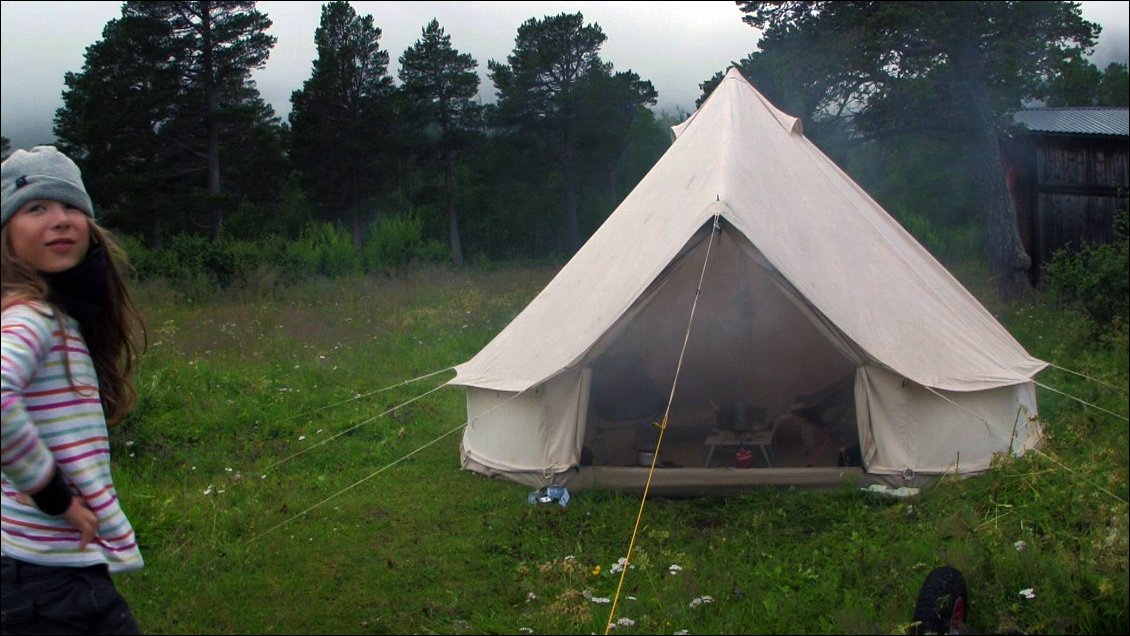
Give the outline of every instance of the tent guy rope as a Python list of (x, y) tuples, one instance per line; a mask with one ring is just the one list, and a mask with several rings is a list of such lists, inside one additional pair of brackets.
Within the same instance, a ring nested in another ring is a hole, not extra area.
[[(349, 485), (339, 490), (250, 539), (247, 543), (253, 543), (273, 531), (286, 525), (335, 498), (406, 460), (470, 424), (470, 419), (442, 434)], [(344, 432), (350, 431), (390, 413), (410, 403), (418, 400), (447, 386), (446, 383), (426, 392), (398, 406), (388, 410), (353, 427)], [(504, 401), (487, 410), (485, 414), (502, 407), (521, 396), (526, 392), (522, 391)], [(341, 435), (341, 433), (323, 441), (304, 450), (309, 450)]]
[(360, 393), (343, 400), (283, 418), (278, 422), (283, 422), (300, 417), (306, 416), (354, 401), (429, 378), (454, 369), (455, 368), (451, 366), (382, 388), (364, 393)]
[[(363, 421), (330, 437), (309, 446), (268, 466), (260, 471), (265, 473), (311, 450), (327, 443), (341, 436), (397, 410), (445, 387), (448, 383), (444, 383), (425, 392), (401, 404), (390, 408), (379, 414)], [(452, 367), (445, 369), (375, 391), (366, 394), (366, 396), (433, 376), (451, 369)], [(345, 403), (363, 396), (358, 396), (354, 398), (308, 412), (311, 413)]]
[(720, 216), (715, 213), (702, 269), (691, 308), (686, 329), (665, 411), (659, 427), (659, 434), (648, 475), (644, 488), (639, 508), (615, 593), (613, 597), (605, 633), (608, 634), (614, 625), (613, 620), (625, 579), (629, 569), (632, 552), (635, 545), (646, 502), (665, 433), (692, 327), (698, 302), (702, 291), (702, 287), (714, 240), (720, 229)]
[(1125, 387), (1118, 387), (1104, 381), (1070, 369), (1048, 362), (1049, 366), (1054, 368), (1060, 370), (1070, 373), (1120, 392), (1121, 394), (1126, 395), (1130, 394), (1130, 390)]
[(1054, 392), (1068, 398), (1079, 402), (1085, 405), (1103, 412), (1125, 421), (1130, 421), (1128, 417), (1111, 411), (1087, 401), (1034, 380), (1032, 381), (1038, 386)]

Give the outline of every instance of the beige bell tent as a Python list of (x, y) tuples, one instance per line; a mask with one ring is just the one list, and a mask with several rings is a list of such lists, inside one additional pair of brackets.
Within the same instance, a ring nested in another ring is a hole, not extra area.
[(801, 121), (776, 109), (733, 68), (700, 109), (675, 129), (676, 139), (662, 158), (544, 290), (473, 359), (457, 367), (452, 384), (467, 386), (467, 421), (461, 449), (463, 468), (536, 486), (641, 488), (647, 476), (664, 414), (668, 416), (652, 488), (691, 493), (766, 483), (826, 483), (846, 478), (899, 484), (922, 477), (987, 470), (995, 453), (1022, 453), (1040, 441), (1033, 376), (1047, 365), (1029, 355), (977, 300), (867, 194), (802, 135)]

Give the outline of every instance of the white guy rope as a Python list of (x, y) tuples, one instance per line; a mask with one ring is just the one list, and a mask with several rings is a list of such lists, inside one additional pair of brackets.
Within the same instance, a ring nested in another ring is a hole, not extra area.
[(410, 452), (357, 481), (334, 493), (302, 511), (270, 528), (248, 541), (253, 543), (263, 536), (287, 524), (346, 492), (377, 475), (407, 459), (448, 436), (452, 433), (465, 427), (466, 423), (462, 424), (442, 434), (435, 439)]
[(454, 367), (448, 367), (424, 375), (363, 394), (358, 394), (344, 400), (290, 416), (277, 421), (282, 422), (305, 416), (370, 396), (425, 379), (454, 369)]
[(1087, 483), (1115, 499), (1125, 504), (1129, 502), (1127, 500), (1108, 490), (1102, 486), (1094, 482), (1047, 454), (1041, 451), (1037, 448), (1033, 448), (1032, 451), (1043, 457), (1067, 471), (1079, 479)]
[[(359, 480), (332, 494), (302, 511), (290, 517), (250, 539), (247, 543), (253, 543), (264, 536), (306, 514), (312, 510), (322, 505), (411, 457), (470, 424), (470, 419), (462, 423), (412, 451), (389, 463)], [(523, 390), (479, 415), (486, 415), (516, 399), (527, 391)], [(445, 383), (412, 400), (412, 402), (445, 386)], [(391, 409), (384, 413), (359, 424), (353, 428), (378, 418), (396, 409)]]
[(1110, 384), (1104, 381), (1070, 369), (1049, 362), (1048, 364), (1053, 368), (1067, 372), (1118, 391), (1124, 395), (1130, 395), (1130, 390), (1125, 387), (1119, 387)]
[(433, 388), (399, 405), (392, 407), (377, 415), (367, 419), (330, 437), (326, 438), (272, 464), (265, 468), (261, 472), (266, 473), (280, 465), (289, 461), (311, 450), (327, 443), (362, 426), (380, 418), (439, 390), (448, 385), (444, 383)]
[(1036, 385), (1054, 392), (1076, 401), (1125, 421), (1130, 421), (1128, 417), (1108, 410), (1102, 407), (1096, 405), (1044, 384), (1033, 380)]
[(927, 390), (942, 399), (972, 415), (976, 418), (983, 422), (990, 433), (992, 432), (992, 428), (988, 421), (982, 417), (982, 416), (947, 397), (936, 390), (932, 387), (921, 385)]

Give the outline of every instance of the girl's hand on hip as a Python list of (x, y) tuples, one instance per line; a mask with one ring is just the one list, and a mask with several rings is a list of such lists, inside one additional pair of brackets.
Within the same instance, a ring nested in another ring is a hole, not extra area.
[(72, 497), (71, 503), (64, 516), (70, 524), (79, 530), (82, 535), (80, 549), (85, 548), (96, 535), (99, 527), (99, 522), (97, 517), (87, 504), (84, 498), (76, 495)]
[[(68, 509), (62, 514), (69, 523), (81, 532), (82, 536), (79, 549), (84, 549), (96, 535), (99, 527), (98, 518), (81, 495), (73, 495)], [(35, 507), (33, 500), (27, 494), (21, 494), (16, 498), (19, 503), (29, 506)]]

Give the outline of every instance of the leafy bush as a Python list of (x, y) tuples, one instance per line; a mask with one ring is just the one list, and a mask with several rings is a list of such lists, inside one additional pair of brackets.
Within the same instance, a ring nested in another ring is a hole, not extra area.
[(908, 209), (894, 208), (893, 214), (897, 221), (936, 258), (951, 267), (958, 263), (972, 259), (978, 259), (981, 252), (982, 242), (979, 227), (973, 224), (947, 226), (936, 223), (919, 213)]
[(286, 252), (290, 272), (296, 278), (318, 275), (337, 277), (361, 272), (361, 260), (347, 231), (331, 223), (321, 223), (315, 222), (307, 225), (304, 229), (299, 240), (287, 245)]
[(143, 273), (143, 268), (148, 268), (151, 255), (149, 251), (141, 240), (131, 235), (114, 233), (113, 238), (125, 252), (128, 260), (129, 267), (133, 275), (140, 279), (145, 277)]
[(429, 241), (424, 238), (424, 224), (418, 209), (411, 209), (403, 215), (379, 217), (370, 227), (368, 240), (364, 249), (365, 264), (369, 271), (380, 271), (399, 268), (414, 261), (427, 262), (441, 262), (448, 256), (445, 246), (435, 241)]
[(263, 278), (266, 270), (277, 270), (286, 252), (285, 240), (277, 235), (270, 235), (255, 241), (227, 240), (216, 242), (199, 235), (178, 235), (171, 238), (161, 250), (150, 250), (138, 239), (128, 236), (117, 237), (126, 252), (131, 266), (140, 281), (162, 279), (181, 287), (188, 285), (195, 289), (212, 288), (227, 288), (246, 284), (251, 277)]
[(1115, 241), (1107, 244), (1086, 244), (1077, 249), (1064, 248), (1055, 253), (1045, 268), (1047, 288), (1059, 303), (1076, 308), (1098, 325), (1108, 325), (1116, 318), (1121, 318), (1124, 325), (1129, 318), (1128, 303), (1130, 296), (1130, 276), (1128, 272), (1128, 253), (1130, 249), (1127, 228), (1127, 208), (1119, 212), (1115, 222)]

